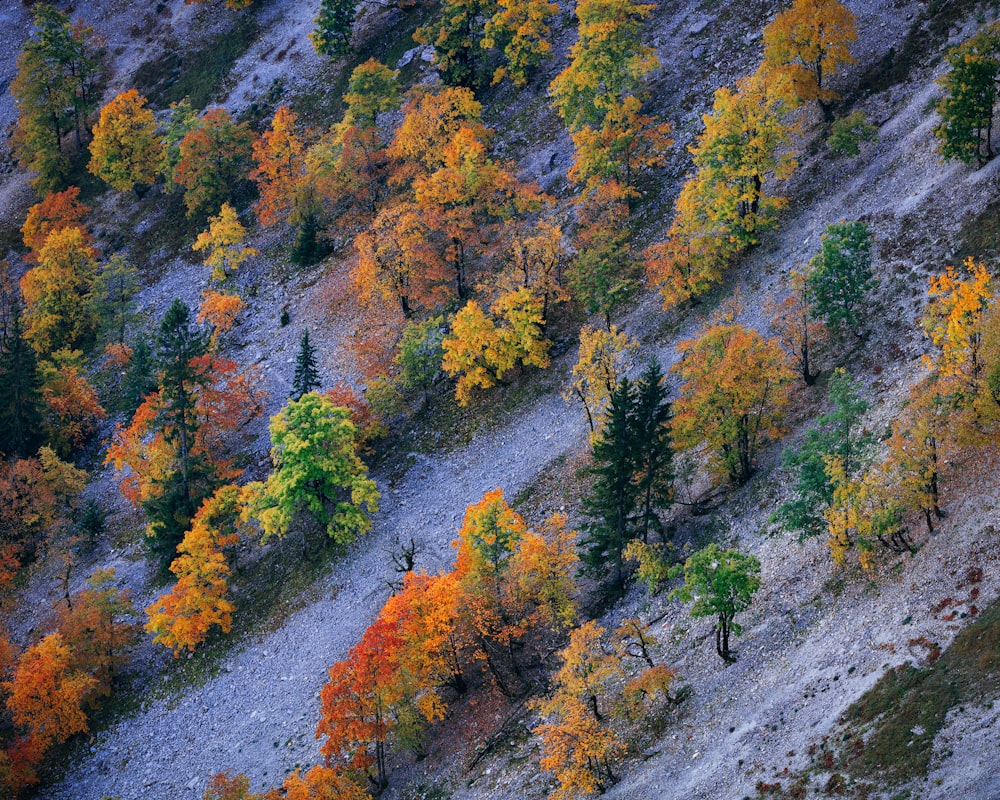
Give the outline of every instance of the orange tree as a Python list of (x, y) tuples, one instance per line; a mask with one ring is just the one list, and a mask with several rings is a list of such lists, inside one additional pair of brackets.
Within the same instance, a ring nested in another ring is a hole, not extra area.
[(673, 436), (678, 450), (694, 450), (703, 446), (708, 450), (710, 469), (717, 475), (728, 478), (733, 486), (743, 486), (753, 474), (757, 451), (764, 441), (778, 437), (781, 433), (782, 412), (790, 401), (789, 386), (795, 378), (781, 349), (775, 342), (764, 339), (754, 331), (737, 324), (713, 324), (698, 339), (681, 342), (677, 347), (683, 358), (672, 369), (683, 381), (679, 397), (674, 404)]

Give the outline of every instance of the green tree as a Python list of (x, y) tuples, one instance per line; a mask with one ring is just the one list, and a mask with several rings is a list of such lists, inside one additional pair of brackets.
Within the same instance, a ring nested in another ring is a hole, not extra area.
[(161, 321), (157, 337), (156, 363), (159, 369), (160, 410), (155, 427), (162, 432), (165, 441), (175, 449), (175, 464), (156, 481), (161, 487), (143, 505), (150, 522), (153, 550), (164, 568), (174, 559), (177, 547), (202, 501), (211, 494), (210, 466), (193, 450), (199, 425), (195, 407), (197, 391), (208, 382), (208, 376), (191, 362), (207, 353), (207, 335), (192, 324), (189, 307), (176, 298)]
[(355, 0), (321, 0), (319, 14), (315, 21), (316, 27), (309, 37), (317, 54), (334, 58), (346, 55), (352, 50), (350, 40), (355, 14)]
[(865, 222), (857, 222), (830, 224), (822, 237), (820, 252), (810, 261), (806, 283), (814, 314), (836, 333), (856, 329), (865, 296), (877, 283), (871, 268), (871, 235)]
[(406, 389), (422, 389), (425, 406), (428, 400), (429, 393), (435, 381), (440, 374), (443, 355), (443, 341), (447, 332), (447, 326), (443, 316), (438, 315), (421, 322), (411, 322), (403, 332), (395, 360), (400, 369), (399, 383)]
[(133, 299), (139, 290), (138, 270), (120, 254), (114, 254), (102, 267), (95, 282), (93, 290), (102, 327), (108, 340), (124, 345), (127, 326), (136, 320)]
[(632, 421), (632, 410), (635, 394), (633, 384), (624, 377), (613, 391), (605, 418), (605, 426), (593, 449), (593, 466), (589, 469), (595, 480), (592, 492), (584, 500), (584, 509), (591, 521), (585, 528), (586, 535), (581, 545), (584, 549), (581, 559), (590, 573), (603, 576), (612, 571), (613, 589), (620, 590), (624, 584), (623, 551), (630, 540), (636, 537), (637, 533), (634, 516), (640, 495), (640, 489), (634, 478), (637, 468)]
[(350, 411), (315, 393), (309, 393), (288, 403), (271, 421), (271, 455), (274, 468), (267, 481), (248, 486), (249, 503), (245, 513), (260, 523), (265, 539), (274, 535), (285, 536), (299, 511), (307, 511), (318, 524), (325, 526), (328, 536), (339, 545), (350, 544), (357, 534), (367, 532), (371, 526), (370, 515), (378, 510), (379, 491), (357, 453), (358, 431), (350, 419)]
[(147, 395), (158, 387), (153, 370), (153, 355), (145, 335), (140, 335), (135, 344), (124, 383), (124, 410), (126, 417), (131, 417)]
[(666, 397), (665, 379), (658, 360), (654, 356), (636, 383), (631, 431), (635, 456), (635, 480), (638, 491), (639, 528), (644, 543), (648, 540), (649, 531), (652, 526), (661, 527), (656, 510), (669, 508), (673, 501), (672, 486), (673, 477), (672, 470), (673, 451), (670, 430), (671, 409)]
[(41, 382), (39, 377), (35, 353), (24, 338), (20, 318), (20, 307), (15, 296), (11, 295), (8, 300), (10, 308), (6, 313), (8, 321), (0, 339), (0, 452), (8, 456), (27, 456), (33, 451), (42, 427), (42, 403), (40, 391)]
[(321, 383), (316, 361), (316, 349), (309, 341), (309, 332), (308, 327), (303, 333), (300, 339), (300, 346), (296, 361), (296, 365), (292, 383), (292, 388), (289, 396), (293, 400), (299, 400), (302, 396), (319, 388)]
[(820, 416), (796, 449), (787, 448), (782, 455), (783, 468), (794, 476), (795, 483), (791, 498), (779, 506), (772, 519), (786, 532), (797, 532), (803, 538), (827, 532), (827, 521), (824, 513), (833, 501), (834, 486), (827, 471), (829, 459), (841, 458), (848, 475), (856, 474), (868, 459), (875, 442), (874, 436), (859, 429), (863, 416), (868, 409), (868, 404), (858, 396), (858, 385), (841, 369), (834, 373), (829, 382), (829, 395), (833, 408), (827, 413)]
[(17, 63), (18, 72), (10, 88), (19, 105), (19, 116), (14, 145), (23, 166), (38, 173), (32, 184), (40, 191), (54, 190), (63, 185), (71, 164), (63, 148), (63, 136), (74, 130), (77, 148), (81, 148), (88, 118), (95, 109), (103, 88), (105, 50), (103, 41), (88, 27), (80, 23), (73, 24), (69, 17), (47, 3), (36, 6), (34, 20), (38, 33), (25, 43)]
[(651, 14), (656, 5), (637, 3), (632, 0), (578, 0), (575, 13), (579, 21), (578, 39), (570, 49), (570, 63), (550, 84), (553, 103), (571, 132), (586, 126), (600, 127), (610, 109), (628, 96), (636, 94), (643, 78), (660, 65), (653, 48), (639, 43), (642, 24)]
[(716, 649), (719, 656), (729, 663), (735, 660), (729, 646), (730, 634), (739, 636), (743, 629), (735, 620), (736, 615), (750, 606), (754, 595), (761, 585), (759, 560), (751, 555), (745, 555), (736, 550), (722, 551), (717, 544), (713, 543), (689, 556), (683, 568), (684, 584), (670, 594), (670, 598), (678, 598), (685, 602), (695, 601), (690, 613), (693, 618), (716, 617)]
[(443, 0), (440, 17), (437, 21), (416, 31), (413, 38), (420, 43), (433, 45), (435, 52), (434, 63), (441, 78), (446, 85), (476, 88), (482, 81), (480, 62), (480, 55), (488, 4), (487, 0)]
[(945, 58), (950, 68), (938, 81), (945, 93), (936, 107), (942, 120), (934, 129), (942, 156), (968, 163), (975, 159), (980, 167), (995, 156), (991, 142), (1000, 71), (1000, 24), (995, 23), (983, 28), (968, 40), (948, 51)]

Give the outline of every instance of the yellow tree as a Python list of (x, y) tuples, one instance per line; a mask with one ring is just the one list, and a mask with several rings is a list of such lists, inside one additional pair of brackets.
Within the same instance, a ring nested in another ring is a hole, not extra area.
[(757, 243), (759, 232), (773, 224), (775, 213), (787, 204), (787, 199), (770, 195), (764, 188), (768, 179), (783, 180), (791, 176), (797, 165), (790, 144), (791, 129), (783, 122), (783, 102), (773, 95), (766, 79), (760, 73), (740, 80), (735, 92), (724, 86), (716, 91), (712, 113), (704, 117), (705, 129), (696, 144), (690, 147), (697, 168), (704, 211), (711, 221), (723, 225), (742, 247)]
[(89, 238), (82, 228), (74, 226), (55, 230), (49, 234), (38, 254), (38, 264), (22, 276), (20, 286), (25, 305), (25, 337), (39, 355), (47, 355), (59, 349), (84, 347), (93, 341), (99, 322), (92, 291), (97, 272), (96, 251), (89, 243)]
[(496, 84), (508, 77), (516, 87), (525, 86), (531, 71), (538, 66), (551, 52), (550, 31), (548, 21), (559, 12), (558, 6), (548, 0), (497, 0), (495, 12), (485, 25), (481, 47), (489, 49), (496, 48), (502, 50), (506, 63), (495, 70), (491, 83)]
[(686, 302), (697, 303), (700, 296), (721, 280), (724, 270), (739, 248), (724, 226), (712, 218), (706, 180), (694, 176), (686, 181), (675, 203), (673, 219), (665, 241), (651, 246), (645, 252), (645, 268), (650, 281), (658, 287), (663, 299), (664, 310), (668, 310)]
[(196, 251), (206, 251), (205, 264), (212, 268), (212, 279), (218, 281), (225, 280), (231, 273), (236, 271), (246, 260), (259, 254), (255, 248), (243, 246), (246, 230), (239, 221), (236, 211), (229, 203), (223, 203), (218, 215), (210, 218), (208, 230), (199, 234), (192, 248)]
[(706, 447), (709, 452), (709, 463), (713, 472), (728, 479), (735, 486), (743, 486), (753, 474), (757, 452), (763, 441), (780, 437), (783, 412), (790, 399), (789, 387), (795, 376), (787, 364), (786, 357), (776, 342), (764, 339), (757, 332), (737, 324), (714, 324), (697, 339), (680, 342), (677, 347), (683, 357), (672, 369), (683, 381), (678, 399), (674, 404), (673, 434), (677, 450), (691, 450)]
[(607, 329), (585, 325), (580, 329), (578, 359), (572, 370), (573, 383), (563, 391), (563, 397), (568, 401), (574, 398), (579, 399), (583, 404), (592, 436), (602, 431), (604, 417), (612, 394), (620, 380), (629, 360), (638, 349), (638, 343), (614, 325)]
[(543, 334), (540, 302), (529, 289), (521, 289), (501, 296), (491, 307), (493, 318), (487, 315), (475, 301), (469, 301), (456, 315), (449, 332), (442, 342), (443, 354), (442, 368), (450, 375), (459, 377), (456, 386), (456, 398), (461, 406), (468, 405), (474, 388), (488, 389), (496, 385), (519, 363), (544, 368), (549, 364), (548, 351), (550, 344)]
[(269, 128), (253, 144), (253, 158), (257, 165), (248, 176), (258, 185), (259, 199), (255, 208), (258, 219), (263, 226), (269, 226), (280, 220), (287, 220), (295, 209), (295, 198), (303, 175), (304, 147), (298, 135), (295, 124), (296, 116), (284, 103), (276, 111)]
[(555, 773), (559, 786), (551, 796), (557, 800), (571, 800), (605, 791), (616, 779), (613, 769), (614, 761), (624, 753), (624, 748), (599, 708), (599, 699), (616, 670), (613, 657), (603, 652), (602, 643), (604, 630), (591, 620), (572, 632), (569, 645), (559, 653), (562, 665), (553, 678), (553, 692), (549, 698), (538, 703), (536, 707), (545, 722), (532, 729), (542, 740), (543, 755), (539, 762), (544, 770)]
[(140, 184), (152, 184), (156, 179), (162, 157), (163, 148), (156, 131), (157, 124), (152, 112), (146, 105), (147, 100), (134, 89), (121, 93), (101, 109), (99, 121), (94, 128), (90, 151), (91, 157), (88, 167), (89, 171), (103, 180), (118, 191), (128, 191)]
[(793, 0), (790, 8), (778, 14), (764, 30), (764, 50), (762, 70), (771, 82), (777, 77), (779, 84), (788, 87), (787, 99), (795, 103), (817, 101), (826, 117), (830, 118), (832, 101), (838, 96), (824, 84), (825, 79), (836, 72), (844, 65), (854, 63), (849, 47), (856, 38), (854, 14), (840, 0)]
[(228, 578), (230, 571), (223, 549), (235, 545), (239, 539), (238, 521), (242, 500), (239, 487), (227, 484), (204, 502), (192, 521), (192, 525), (177, 549), (179, 554), (169, 568), (179, 578), (174, 587), (146, 609), (148, 619), (146, 630), (154, 635), (153, 642), (173, 649), (175, 658), (186, 648), (191, 651), (206, 638), (211, 628), (217, 625), (224, 634), (230, 631), (235, 607), (228, 597)]
[(533, 290), (541, 299), (543, 326), (547, 323), (550, 306), (567, 301), (570, 297), (564, 285), (563, 275), (568, 259), (568, 253), (563, 243), (563, 231), (558, 225), (540, 219), (536, 224), (533, 235), (513, 237), (505, 262), (505, 268), (497, 278), (501, 291), (512, 291), (520, 287)]
[(925, 331), (939, 352), (933, 362), (941, 375), (946, 391), (954, 395), (959, 405), (967, 407), (973, 403), (981, 390), (984, 377), (984, 365), (981, 353), (985, 320), (994, 296), (991, 276), (984, 263), (975, 261), (971, 256), (964, 262), (966, 277), (950, 265), (945, 272), (930, 279), (929, 301), (924, 320)]

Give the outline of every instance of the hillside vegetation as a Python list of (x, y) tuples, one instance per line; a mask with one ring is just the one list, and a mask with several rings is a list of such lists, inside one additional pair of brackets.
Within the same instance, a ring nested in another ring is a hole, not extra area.
[(1000, 796), (1000, 535), (1000, 322), (994, 117), (1000, 80), (1000, 7), (995, 2), (634, 0), (396, 0), (362, 5), (344, 0), (166, 0), (151, 6), (92, 0), (3, 10), (0, 194), (0, 666), (0, 797), (237, 800), (407, 798), (994, 798)]

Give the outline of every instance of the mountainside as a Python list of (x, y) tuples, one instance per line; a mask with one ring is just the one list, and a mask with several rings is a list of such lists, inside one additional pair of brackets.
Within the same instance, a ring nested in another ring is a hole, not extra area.
[[(942, 465), (941, 517), (929, 535), (915, 513), (907, 548), (881, 550), (873, 568), (833, 563), (826, 535), (801, 538), (779, 530), (772, 515), (795, 489), (781, 450), (803, 444), (815, 419), (833, 408), (827, 393), (835, 367), (846, 367), (868, 407), (857, 422), (882, 454), (912, 388), (926, 377), (936, 350), (922, 329), (929, 278), (969, 256), (986, 259), (995, 274), (999, 158), (980, 167), (942, 160), (934, 131), (946, 52), (1000, 17), (997, 3), (849, 0), (858, 32), (851, 63), (831, 77), (836, 118), (861, 110), (877, 135), (850, 158), (828, 146), (829, 124), (814, 106), (798, 111), (790, 138), (798, 169), (779, 188), (788, 203), (703, 298), (668, 309), (650, 277), (608, 317), (638, 342), (623, 373), (637, 379), (651, 355), (659, 359), (674, 401), (682, 380), (672, 369), (706, 328), (724, 321), (772, 337), (774, 309), (792, 293), (790, 276), (817, 255), (830, 224), (863, 221), (871, 234), (875, 285), (866, 297), (864, 329), (819, 357), (817, 385), (794, 385), (783, 438), (760, 448), (753, 477), (741, 487), (715, 486), (705, 469), (677, 467), (674, 506), (662, 515), (680, 559), (711, 540), (759, 558), (762, 586), (741, 616), (733, 664), (713, 653), (713, 619), (691, 619), (689, 606), (633, 581), (616, 601), (602, 597), (593, 578), (582, 579), (575, 594), (585, 612), (611, 631), (627, 618), (640, 617), (663, 645), (659, 659), (675, 671), (674, 703), (642, 729), (606, 790), (608, 798), (866, 797), (1000, 799), (997, 598), (1000, 594), (1000, 461), (995, 441), (956, 449)], [(432, 574), (452, 569), (465, 509), (495, 487), (534, 528), (555, 512), (565, 512), (573, 529), (588, 525), (582, 498), (592, 489), (590, 428), (581, 403), (567, 396), (581, 323), (604, 326), (603, 314), (567, 304), (552, 313), (550, 367), (524, 366), (465, 409), (454, 402), (449, 381), (436, 380), (429, 405), (415, 392), (386, 419), (387, 434), (366, 457), (381, 495), (370, 531), (336, 553), (311, 551), (306, 533), (243, 548), (234, 597), (238, 610), (233, 633), (176, 659), (146, 636), (129, 652), (121, 700), (100, 715), (99, 730), (58, 747), (32, 796), (43, 798), (201, 798), (215, 772), (244, 773), (257, 793), (323, 760), (316, 731), (327, 670), (359, 641), (401, 577), (393, 558), (410, 542), (415, 567)], [(315, 2), (259, 0), (244, 10), (169, 0), (141, 10), (132, 3), (80, 0), (67, 9), (107, 38), (111, 75), (101, 103), (134, 86), (147, 97), (161, 122), (170, 103), (198, 93), (263, 132), (280, 104), (288, 104), (317, 136), (341, 118), (351, 69), (374, 56), (398, 71), (403, 88), (436, 82), (433, 48), (412, 41), (412, 32), (440, 12), (436, 4), (363, 5), (354, 26), (354, 53), (341, 59), (319, 57), (309, 40), (317, 10)], [(267, 421), (287, 404), (303, 330), (309, 329), (325, 390), (340, 382), (360, 392), (373, 383), (356, 349), (371, 313), (352, 292), (356, 257), (346, 234), (316, 266), (297, 267), (288, 258), (297, 234), (288, 223), (262, 227), (237, 197), (252, 254), (226, 284), (248, 304), (218, 352), (256, 373), (255, 387), (267, 390), (262, 413), (235, 432), (234, 459), (251, 480), (266, 480), (271, 467)], [(646, 111), (672, 123), (674, 143), (662, 166), (641, 179), (630, 220), (634, 253), (665, 239), (716, 90), (754, 72), (762, 58), (761, 32), (782, 4), (720, 0), (661, 0), (641, 30), (662, 63), (649, 79)], [(552, 793), (556, 781), (539, 767), (538, 708), (484, 689), (429, 725), (419, 759), (400, 746), (389, 748), (387, 798), (541, 798)], [(152, 340), (174, 297), (194, 307), (215, 284), (192, 245), (201, 229), (159, 182), (142, 194), (109, 191), (81, 167), (88, 227), (105, 256), (118, 251), (139, 267), (136, 333)], [(553, 196), (551, 216), (569, 231), (575, 218), (574, 143), (548, 100), (577, 34), (572, 9), (564, 2), (552, 22), (552, 54), (521, 89), (506, 82), (477, 91), (495, 157)], [(95, 567), (112, 565), (142, 610), (166, 588), (143, 551), (144, 514), (120, 497), (118, 476), (93, 443), (76, 455), (92, 474), (85, 495), (105, 508), (107, 534), (65, 581), (77, 589)], [(903, 721), (929, 759), (890, 780), (846, 744), (874, 735), (849, 708), (888, 690), (887, 709), (928, 702), (933, 710)], [(62, 597), (55, 558), (38, 562), (3, 608), (7, 629), (22, 647), (43, 631), (48, 607)], [(6, 137), (1, 143), (0, 224), (12, 275), (25, 273), (19, 228), (36, 197)], [(31, 7), (17, 3), (0, 10), (0, 87), (14, 80), (17, 54), (31, 31)], [(953, 690), (949, 696), (884, 688), (910, 663)], [(13, 132), (18, 108), (8, 90), (0, 99), (0, 127)], [(101, 422), (96, 440), (109, 441), (123, 413)], [(404, 115), (396, 109), (379, 115), (381, 126), (397, 127)], [(561, 641), (544, 652), (546, 669), (555, 664)], [(968, 680), (933, 673), (940, 664)], [(923, 739), (930, 716), (941, 730)], [(690, 462), (704, 467), (706, 450), (699, 449)], [(548, 673), (534, 689), (552, 689)]]

